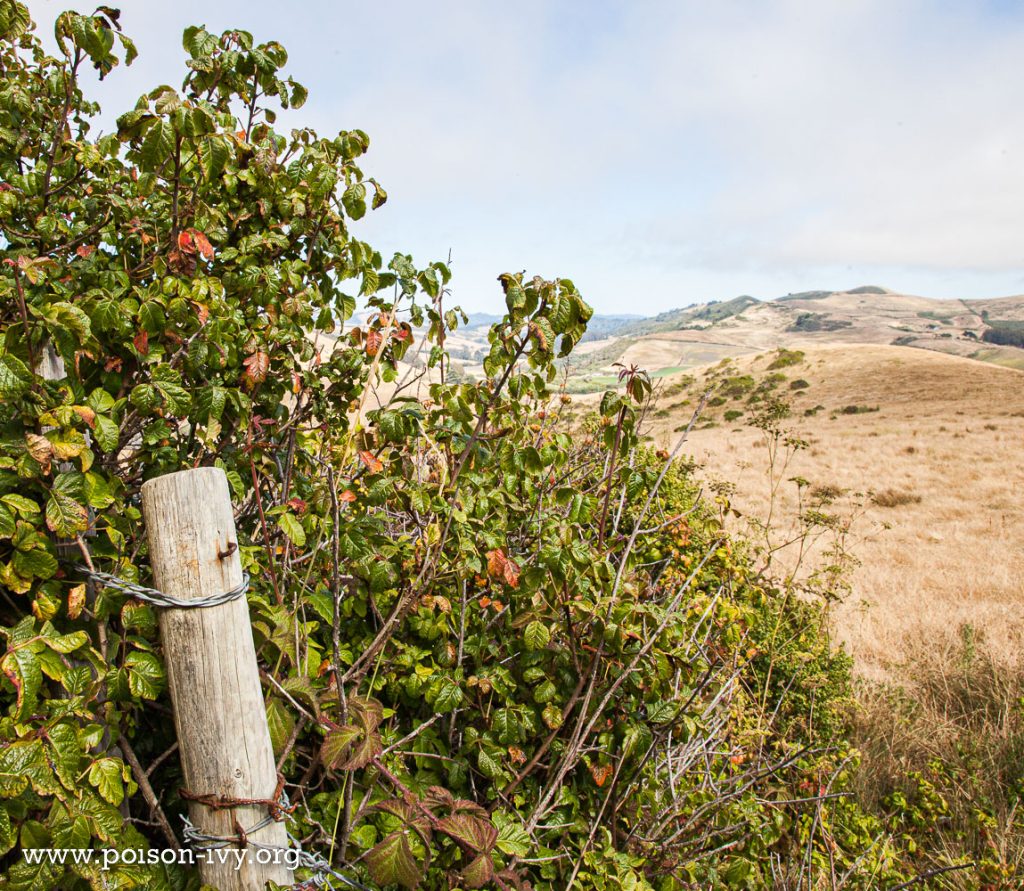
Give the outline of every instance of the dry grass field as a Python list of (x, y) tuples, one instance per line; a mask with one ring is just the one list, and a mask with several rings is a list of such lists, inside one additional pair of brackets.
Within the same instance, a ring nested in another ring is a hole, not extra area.
[[(791, 400), (794, 409), (786, 424), (807, 443), (776, 476), (779, 481), (773, 507), (767, 451), (760, 431), (744, 424), (752, 412), (741, 402), (729, 402), (710, 411), (716, 425), (692, 431), (687, 449), (703, 466), (702, 474), (736, 484), (732, 503), (746, 516), (765, 518), (772, 510), (776, 541), (798, 526), (798, 488), (789, 478), (804, 477), (804, 507), (809, 495), (826, 497), (828, 511), (854, 518), (848, 545), (859, 562), (851, 576), (852, 592), (835, 610), (837, 634), (855, 657), (858, 671), (865, 677), (885, 678), (889, 667), (918, 651), (923, 642), (942, 648), (965, 625), (982, 634), (996, 660), (1018, 662), (1024, 637), (1024, 430), (1024, 373), (934, 352), (892, 346), (838, 345), (806, 350), (803, 361), (777, 372), (787, 375), (774, 392)], [(662, 398), (657, 408), (670, 412), (653, 420), (653, 436), (668, 445), (693, 407), (681, 396)], [(736, 359), (728, 373), (763, 379), (774, 354)], [(803, 568), (820, 559), (829, 536), (823, 536)], [(746, 413), (727, 424), (722, 415), (730, 408)], [(794, 380), (805, 380), (807, 388), (790, 390)], [(700, 388), (704, 376), (699, 374), (691, 390)], [(795, 549), (779, 558), (794, 561)]]

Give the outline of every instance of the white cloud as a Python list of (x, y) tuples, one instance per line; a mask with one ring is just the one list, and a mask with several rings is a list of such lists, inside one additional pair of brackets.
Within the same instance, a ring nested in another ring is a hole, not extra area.
[[(495, 274), (509, 268), (572, 275), (600, 309), (654, 310), (692, 300), (873, 282), (941, 296), (983, 296), (1024, 290), (1024, 104), (1020, 102), (1019, 61), (1024, 54), (1024, 16), (988, 0), (937, 3), (920, 0), (633, 2), (478, 4), (448, 0), (340, 5), (322, 0), (291, 5), (183, 2), (126, 4), (123, 20), (144, 53), (137, 67), (111, 77), (108, 101), (123, 107), (148, 85), (180, 78), (179, 30), (190, 22), (248, 27), (260, 38), (278, 37), (292, 52), (291, 71), (312, 88), (310, 103), (294, 119), (326, 131), (359, 125), (374, 139), (366, 169), (385, 183), (393, 200), (366, 225), (365, 236), (388, 249), (410, 249), (422, 260), (455, 250), (457, 297), (468, 306), (495, 305)], [(50, 20), (62, 3), (32, 0), (33, 11)]]

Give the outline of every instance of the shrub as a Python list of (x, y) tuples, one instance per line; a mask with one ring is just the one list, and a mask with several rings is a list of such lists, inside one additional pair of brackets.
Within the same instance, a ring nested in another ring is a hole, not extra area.
[(810, 385), (809, 382), (804, 379), (796, 379), (790, 383), (790, 389), (795, 391), (798, 390), (803, 390), (809, 388)]
[(871, 502), (877, 506), (889, 508), (903, 506), (911, 504), (916, 504), (922, 502), (922, 497), (915, 493), (896, 489), (888, 488), (871, 494)]
[(880, 411), (880, 406), (871, 406), (851, 404), (843, 407), (839, 410), (839, 413), (845, 415), (853, 415), (871, 413)]
[(786, 330), (790, 332), (809, 332), (834, 331), (853, 326), (853, 322), (846, 320), (834, 319), (819, 313), (806, 312), (798, 315), (795, 320)]
[(803, 351), (797, 350), (791, 350), (784, 348), (780, 348), (776, 353), (772, 361), (768, 366), (769, 371), (792, 366), (803, 362), (805, 355)]

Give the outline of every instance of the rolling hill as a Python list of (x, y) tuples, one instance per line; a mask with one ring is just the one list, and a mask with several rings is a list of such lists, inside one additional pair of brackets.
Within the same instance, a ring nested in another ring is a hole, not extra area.
[[(728, 479), (731, 504), (740, 513), (732, 522), (754, 526), (772, 515), (772, 542), (789, 539), (812, 509), (851, 525), (845, 543), (859, 562), (851, 574), (852, 594), (836, 611), (836, 628), (866, 675), (884, 676), (888, 665), (930, 640), (932, 646), (965, 625), (986, 637), (994, 653), (1015, 661), (1024, 635), (1024, 508), (1015, 494), (1024, 486), (1020, 444), (1024, 437), (1024, 373), (951, 355), (890, 345), (832, 344), (790, 353), (763, 353), (663, 378), (650, 423), (650, 436), (668, 448), (693, 410), (698, 393), (713, 383), (718, 387), (699, 428), (691, 432), (686, 449), (697, 460), (708, 483)], [(785, 429), (804, 443), (784, 468), (775, 459), (776, 498), (762, 431), (750, 425), (769, 396), (783, 396), (793, 407)], [(788, 568), (799, 560), (805, 572), (828, 564), (838, 531), (831, 529), (798, 557), (798, 547), (779, 550), (775, 559)]]
[(832, 343), (909, 346), (1024, 369), (1024, 349), (1009, 343), (1024, 340), (1024, 296), (985, 300), (938, 300), (894, 292), (877, 286), (865, 286), (846, 291), (811, 291), (763, 301), (747, 296), (675, 310), (648, 319), (630, 321), (610, 330), (608, 337), (588, 342), (589, 352), (574, 355), (568, 364), (578, 389), (599, 389), (609, 384), (612, 363), (635, 364), (661, 374), (779, 347), (803, 348)]

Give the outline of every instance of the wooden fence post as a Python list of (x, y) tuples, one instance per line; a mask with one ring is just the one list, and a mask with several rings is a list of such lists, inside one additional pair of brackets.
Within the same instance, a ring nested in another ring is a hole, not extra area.
[[(237, 799), (273, 799), (278, 783), (246, 601), (243, 597), (218, 606), (192, 609), (159, 609), (159, 620), (185, 782), (190, 793)], [(218, 594), (241, 584), (242, 572), (228, 484), (223, 470), (208, 467), (174, 473), (149, 480), (142, 486), (142, 501), (155, 587), (168, 595), (188, 599)], [(263, 891), (267, 880), (287, 885), (294, 881), (286, 862), (257, 863), (258, 849), (249, 849), (239, 869), (230, 850), (226, 862), (200, 862), (201, 880), (223, 891)], [(200, 833), (237, 839), (239, 826), (247, 831), (268, 815), (263, 804), (215, 809), (190, 801), (190, 818)], [(285, 824), (274, 822), (248, 837), (250, 841), (282, 848), (288, 845)]]

